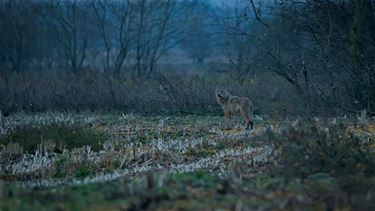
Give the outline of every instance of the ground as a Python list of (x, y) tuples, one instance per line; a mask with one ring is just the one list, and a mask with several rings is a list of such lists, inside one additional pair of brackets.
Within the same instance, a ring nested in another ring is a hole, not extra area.
[[(361, 156), (363, 146), (373, 146), (375, 127), (371, 120), (365, 122), (352, 120), (345, 117), (325, 119), (316, 118), (309, 120), (298, 118), (277, 122), (257, 116), (255, 120), (255, 131), (245, 131), (245, 124), (239, 119), (235, 120), (235, 127), (231, 130), (223, 130), (223, 116), (159, 116), (147, 117), (131, 114), (55, 113), (32, 114), (18, 114), (1, 119), (0, 135), (0, 166), (1, 210), (93, 209), (104, 210), (172, 209), (209, 210), (218, 208), (226, 210), (273, 209), (281, 210), (300, 209), (320, 210), (325, 209), (365, 209), (374, 207), (373, 200), (375, 181), (372, 172), (373, 150), (367, 151), (365, 157)], [(357, 151), (350, 152), (349, 157), (342, 151), (342, 146), (348, 146), (346, 140), (352, 140), (353, 133), (361, 141), (365, 141), (357, 156)], [(347, 163), (350, 169), (358, 169), (349, 178), (341, 174), (343, 170), (329, 170), (342, 163), (336, 160), (336, 153)], [(314, 144), (315, 136), (323, 140), (329, 139), (328, 145), (336, 147), (314, 158), (315, 152), (321, 152), (321, 140)], [(293, 154), (298, 155), (303, 150), (303, 158), (289, 157)], [(286, 149), (296, 151), (286, 157)], [(331, 140), (339, 140), (337, 145), (330, 144)], [(293, 144), (284, 144), (290, 140), (295, 140)], [(351, 162), (350, 157), (356, 157), (355, 161)], [(296, 148), (287, 148), (296, 144)], [(360, 184), (369, 188), (360, 188)]]

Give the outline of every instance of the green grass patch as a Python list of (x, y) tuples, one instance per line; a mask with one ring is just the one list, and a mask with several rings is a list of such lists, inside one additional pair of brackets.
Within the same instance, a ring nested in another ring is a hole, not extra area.
[(34, 153), (42, 142), (51, 141), (56, 144), (55, 149), (61, 150), (65, 147), (69, 149), (89, 145), (94, 151), (101, 150), (101, 144), (105, 142), (108, 137), (105, 133), (96, 131), (88, 126), (76, 125), (71, 126), (61, 125), (49, 125), (36, 128), (31, 126), (24, 126), (16, 128), (13, 132), (4, 137), (0, 137), (0, 144), (5, 146), (9, 143), (18, 143), (22, 146), (24, 150), (30, 153)]
[(88, 176), (92, 173), (89, 167), (84, 165), (81, 166), (77, 169), (75, 173), (75, 177), (79, 178), (83, 178)]
[[(264, 208), (272, 210), (313, 210), (327, 208), (326, 200), (338, 194), (334, 179), (324, 175), (315, 175), (304, 182), (294, 178), (261, 176), (243, 180), (241, 185), (237, 185), (226, 179), (222, 179), (205, 170), (189, 173), (180, 173), (167, 175), (162, 186), (156, 185), (161, 175), (153, 174), (155, 185), (149, 188), (147, 176), (124, 178), (102, 184), (92, 184), (51, 188), (34, 189), (3, 187), (0, 209), (5, 210), (21, 210), (25, 208), (33, 210), (40, 209), (46, 210), (55, 209), (74, 210), (89, 209), (98, 210), (102, 209), (147, 210), (184, 210), (192, 210), (231, 209), (241, 204), (250, 210)], [(326, 189), (316, 189), (312, 186), (326, 186)], [(292, 201), (286, 205), (284, 201)], [(314, 203), (309, 202), (314, 198)]]
[(216, 187), (219, 181), (215, 176), (206, 171), (196, 171), (198, 172), (190, 173), (180, 173), (172, 175), (171, 180), (175, 183), (179, 183), (192, 186), (193, 187), (204, 187), (211, 188)]
[(211, 156), (216, 154), (214, 153), (216, 153), (214, 149), (206, 148), (202, 148), (200, 149), (189, 149), (186, 153), (185, 155), (197, 158), (198, 156), (198, 158), (202, 157), (206, 157)]

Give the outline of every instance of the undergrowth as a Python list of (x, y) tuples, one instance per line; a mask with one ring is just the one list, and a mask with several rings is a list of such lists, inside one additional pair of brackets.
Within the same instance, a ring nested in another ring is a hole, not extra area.
[(33, 153), (37, 150), (40, 144), (47, 142), (51, 142), (55, 145), (54, 150), (62, 151), (64, 148), (71, 149), (88, 145), (90, 145), (93, 150), (97, 151), (101, 149), (101, 145), (105, 142), (108, 137), (106, 134), (96, 131), (91, 128), (87, 126), (81, 125), (56, 125), (52, 124), (52, 125), (43, 126), (39, 127), (31, 126), (22, 126), (15, 128), (15, 130), (5, 136), (0, 137), (0, 144), (4, 146), (10, 143), (19, 143), (25, 152)]
[(343, 119), (299, 119), (295, 121), (267, 122), (256, 121), (256, 130), (249, 132), (241, 129), (241, 122), (235, 123), (236, 129), (225, 131), (221, 129), (221, 117), (165, 117), (145, 118), (137, 116), (124, 116), (111, 121), (95, 123), (93, 127), (100, 133), (111, 134), (111, 139), (103, 144), (101, 150), (93, 151), (91, 147), (74, 147), (61, 153), (54, 152), (37, 155), (30, 155), (0, 163), (3, 171), (0, 177), (3, 181), (1, 195), (3, 203), (0, 208), (4, 210), (37, 209), (67, 209), (158, 210), (210, 210), (214, 209), (243, 210), (375, 210), (375, 148), (373, 122), (360, 126), (353, 120)]

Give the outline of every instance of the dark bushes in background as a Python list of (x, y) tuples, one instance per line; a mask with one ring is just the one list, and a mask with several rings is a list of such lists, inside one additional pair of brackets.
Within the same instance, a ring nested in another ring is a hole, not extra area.
[(68, 111), (82, 111), (86, 110), (97, 111), (121, 111), (125, 113), (134, 112), (145, 114), (169, 113), (180, 114), (189, 113), (204, 114), (208, 113), (215, 114), (221, 114), (221, 108), (217, 103), (214, 94), (215, 87), (222, 87), (227, 89), (234, 95), (247, 96), (254, 101), (257, 113), (266, 113), (281, 116), (300, 113), (302, 111), (293, 90), (276, 77), (266, 73), (250, 80), (240, 83), (229, 79), (226, 75), (194, 74), (173, 73), (161, 74), (145, 82), (138, 82), (123, 76), (104, 76), (96, 70), (88, 70), (79, 74), (48, 72), (40, 72), (36, 74), (25, 72), (12, 74), (7, 80), (2, 80), (0, 87), (0, 109), (5, 115), (20, 111), (31, 112), (42, 112), (47, 110)]
[(308, 121), (298, 123), (297, 127), (290, 126), (278, 135), (272, 134), (272, 142), (281, 154), (278, 160), (278, 164), (282, 167), (282, 172), (285, 174), (296, 175), (302, 178), (307, 175), (318, 173), (327, 173), (336, 176), (358, 175), (375, 176), (375, 151), (373, 147), (374, 143), (373, 138), (359, 135), (359, 134), (349, 130), (344, 124), (332, 124)]
[(267, 133), (269, 137), (265, 139), (274, 146), (274, 152), (276, 156), (275, 165), (276, 168), (272, 170), (274, 175), (282, 176), (292, 183), (291, 181), (297, 180), (309, 187), (307, 191), (312, 194), (313, 198), (324, 202), (329, 210), (335, 207), (350, 207), (356, 210), (374, 210), (374, 204), (371, 197), (374, 193), (375, 183), (375, 163), (374, 136), (370, 133), (365, 132), (361, 128), (351, 127), (333, 122), (329, 123), (325, 121), (313, 121), (304, 119), (295, 124), (296, 122), (287, 125), (282, 129), (281, 133), (275, 133), (270, 130)]

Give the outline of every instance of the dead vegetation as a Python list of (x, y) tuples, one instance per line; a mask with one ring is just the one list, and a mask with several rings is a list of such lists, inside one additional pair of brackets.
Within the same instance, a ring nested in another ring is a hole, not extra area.
[[(262, 201), (272, 208), (285, 209), (343, 207), (370, 207), (374, 205), (367, 198), (371, 198), (375, 168), (373, 119), (368, 118), (366, 125), (361, 125), (357, 120), (344, 117), (326, 119), (322, 118), (306, 119), (298, 118), (293, 121), (276, 122), (256, 117), (256, 129), (250, 132), (243, 129), (238, 119), (235, 129), (227, 131), (221, 129), (222, 117), (208, 116), (210, 117), (196, 116), (144, 117), (136, 115), (57, 114), (52, 113), (25, 117), (25, 123), (36, 127), (69, 123), (70, 125), (83, 124), (90, 125), (91, 129), (108, 135), (98, 151), (93, 151), (90, 145), (81, 147), (63, 148), (61, 152), (54, 150), (56, 144), (51, 141), (41, 143), (33, 153), (22, 150), (22, 144), (15, 143), (3, 144), (1, 150), (0, 177), (5, 185), (6, 207), (17, 207), (13, 202), (30, 188), (42, 190), (37, 194), (53, 194), (49, 192), (63, 186), (67, 187), (56, 195), (62, 195), (75, 191), (76, 187), (94, 187), (95, 191), (103, 191), (112, 196), (103, 199), (103, 203), (118, 199), (116, 195), (129, 196), (130, 201), (124, 199), (126, 209), (140, 209), (144, 207), (163, 208), (183, 207), (188, 206), (177, 199), (176, 204), (169, 201), (181, 197), (196, 204), (190, 209), (201, 207), (202, 200), (196, 197), (204, 193), (210, 194), (211, 206), (232, 209), (229, 207), (259, 208), (258, 203)], [(5, 119), (2, 125), (8, 125), (2, 130), (11, 132), (15, 126), (19, 127), (18, 116), (12, 116)], [(9, 191), (17, 188), (17, 196), (8, 198)], [(228, 197), (226, 203), (214, 203), (222, 196)], [(234, 200), (233, 195), (238, 195), (240, 200)], [(185, 195), (182, 191), (187, 191), (193, 195)], [(204, 178), (194, 178), (201, 173)], [(59, 123), (52, 116), (59, 116)], [(95, 193), (89, 193), (89, 197), (95, 197)], [(299, 186), (298, 190), (294, 189), (294, 185)], [(172, 190), (175, 185), (179, 190)], [(106, 190), (107, 186), (115, 189)], [(179, 180), (180, 176), (187, 179)], [(120, 180), (121, 186), (116, 187)], [(247, 201), (248, 196), (254, 197)], [(68, 199), (72, 204), (74, 199)], [(325, 191), (325, 195), (318, 195)]]

